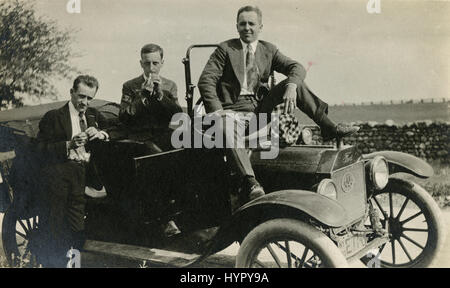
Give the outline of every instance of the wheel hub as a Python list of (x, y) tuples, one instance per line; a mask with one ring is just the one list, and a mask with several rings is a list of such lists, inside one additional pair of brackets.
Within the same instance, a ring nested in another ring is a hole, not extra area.
[(388, 222), (389, 226), (389, 232), (392, 236), (395, 239), (399, 239), (403, 232), (403, 226), (401, 222), (397, 219), (393, 218), (389, 218)]

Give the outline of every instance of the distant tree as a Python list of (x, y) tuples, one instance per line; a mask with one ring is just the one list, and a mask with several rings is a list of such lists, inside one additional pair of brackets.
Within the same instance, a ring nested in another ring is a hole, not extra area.
[(36, 15), (34, 8), (35, 1), (15, 0), (1, 0), (0, 5), (0, 107), (6, 107), (10, 105), (17, 107), (23, 106), (23, 96), (34, 99), (49, 98), (53, 100), (57, 99), (57, 91), (51, 80), (69, 78), (77, 71), (70, 65), (69, 60), (76, 55), (71, 50), (73, 30), (60, 30), (55, 22)]

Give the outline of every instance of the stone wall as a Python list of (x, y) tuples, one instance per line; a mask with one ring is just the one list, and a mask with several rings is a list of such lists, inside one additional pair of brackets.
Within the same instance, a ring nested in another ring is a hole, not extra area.
[[(386, 150), (401, 151), (429, 161), (437, 160), (444, 163), (450, 163), (450, 159), (449, 155), (450, 145), (449, 122), (437, 121), (428, 121), (412, 122), (407, 124), (401, 125), (395, 123), (391, 120), (388, 120), (384, 123), (372, 122), (360, 123), (362, 122), (352, 123), (360, 126), (362, 128), (357, 133), (344, 139), (344, 144), (356, 145), (362, 153), (369, 153), (377, 151)], [(321, 143), (321, 137), (318, 129), (315, 129), (313, 139), (316, 144)], [(324, 144), (331, 144), (331, 142), (324, 142)]]

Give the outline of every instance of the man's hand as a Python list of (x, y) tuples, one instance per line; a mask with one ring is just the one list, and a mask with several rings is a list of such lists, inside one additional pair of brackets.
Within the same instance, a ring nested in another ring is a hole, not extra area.
[(159, 78), (157, 79), (160, 81), (156, 82), (155, 80), (154, 85), (154, 90), (153, 94), (156, 99), (156, 100), (161, 101), (163, 96), (163, 92), (161, 86), (161, 82)]
[(284, 112), (282, 113), (288, 114), (293, 113), (293, 112), (297, 106), (297, 91), (296, 86), (294, 83), (293, 85), (289, 84), (286, 87), (285, 92), (283, 96), (284, 104)]
[(85, 132), (81, 132), (73, 137), (69, 142), (68, 148), (71, 149), (75, 149), (79, 147), (84, 146), (88, 141), (88, 134)]
[(150, 78), (146, 80), (142, 85), (142, 89), (151, 92), (153, 91), (153, 83)]
[(106, 135), (100, 131), (98, 130), (94, 127), (88, 127), (85, 132), (88, 136), (89, 141), (91, 141), (95, 139), (104, 140), (106, 139)]
[(147, 98), (149, 102), (154, 96), (159, 102), (162, 98), (163, 94), (161, 87), (161, 80), (159, 76), (157, 75), (151, 75), (144, 83), (142, 88), (148, 91), (149, 92)]
[(157, 75), (151, 75), (142, 85), (142, 89), (144, 89), (150, 92), (154, 92), (153, 91), (155, 87), (156, 86), (160, 86), (161, 82), (161, 80), (159, 76)]
[(84, 145), (75, 149), (70, 149), (69, 152), (68, 159), (73, 161), (80, 162), (89, 162), (90, 156), (90, 154), (86, 152)]
[(149, 79), (153, 84), (157, 84), (159, 85), (161, 84), (161, 80), (159, 75), (152, 74), (150, 79)]
[(152, 74), (150, 80), (153, 86), (153, 90), (151, 94), (151, 96), (155, 97), (156, 100), (160, 101), (162, 98), (163, 94), (161, 86), (161, 80), (159, 76), (160, 75), (156, 75)]

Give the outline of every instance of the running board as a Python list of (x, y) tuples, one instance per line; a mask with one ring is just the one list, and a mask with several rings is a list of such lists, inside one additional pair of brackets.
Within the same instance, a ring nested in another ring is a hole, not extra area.
[(132, 245), (98, 241), (92, 240), (87, 240), (83, 248), (85, 252), (97, 253), (121, 257), (131, 260), (141, 261), (145, 261), (156, 264), (177, 267), (182, 267), (191, 264), (200, 257), (200, 255), (194, 254), (187, 254), (185, 253), (145, 247)]
[[(200, 259), (202, 255), (194, 254), (190, 254), (179, 252), (153, 248), (124, 244), (115, 243), (92, 240), (87, 240), (83, 248), (85, 252), (109, 256), (113, 256), (133, 261), (146, 262), (161, 266), (166, 266), (178, 268), (188, 266), (193, 264), (193, 267), (224, 268), (231, 268), (235, 266), (235, 256), (217, 254), (211, 255), (204, 259)], [(201, 264), (196, 261), (200, 260)]]

